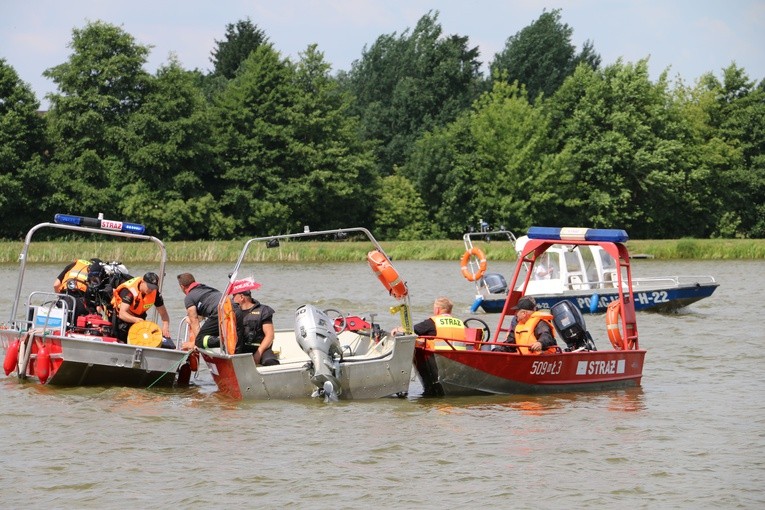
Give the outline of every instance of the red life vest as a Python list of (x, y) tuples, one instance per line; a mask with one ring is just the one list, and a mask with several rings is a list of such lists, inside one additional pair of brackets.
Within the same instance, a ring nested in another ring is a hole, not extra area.
[(124, 289), (128, 289), (133, 296), (133, 300), (129, 307), (130, 313), (136, 316), (141, 317), (145, 315), (150, 307), (154, 305), (158, 291), (152, 290), (146, 294), (141, 293), (138, 288), (143, 279), (142, 277), (135, 277), (119, 285), (114, 291), (112, 301), (113, 306), (116, 312), (122, 303), (122, 299), (119, 292)]

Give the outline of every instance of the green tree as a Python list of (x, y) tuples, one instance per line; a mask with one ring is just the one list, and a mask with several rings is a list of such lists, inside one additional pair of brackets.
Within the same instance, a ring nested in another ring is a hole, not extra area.
[(356, 113), (360, 116), (363, 136), (378, 143), (377, 156), (381, 175), (391, 174), (395, 165), (403, 164), (414, 142), (425, 132), (453, 121), (476, 97), (480, 78), (477, 48), (468, 49), (467, 44), (468, 38), (455, 35), (442, 38), (442, 27), (437, 23), (438, 12), (421, 17), (411, 35), (408, 29), (399, 37), (394, 34), (380, 36), (372, 46), (363, 50), (361, 59), (354, 62), (351, 71), (340, 79), (355, 97)]
[(67, 62), (46, 70), (44, 74), (56, 83), (60, 92), (49, 95), (51, 106), (48, 118), (49, 130), (53, 146), (53, 163), (50, 168), (50, 178), (59, 185), (47, 201), (50, 208), (91, 215), (101, 212), (112, 215), (117, 213), (121, 195), (120, 187), (125, 181), (125, 162), (120, 146), (128, 118), (139, 109), (146, 95), (151, 78), (143, 69), (149, 52), (148, 47), (136, 43), (133, 37), (118, 27), (100, 21), (87, 24), (83, 29), (74, 29), (70, 47), (74, 50)]
[(296, 94), (291, 109), (291, 134), (288, 146), (288, 160), (284, 168), (285, 181), (281, 187), (282, 200), (291, 204), (293, 219), (298, 226), (307, 225), (324, 229), (355, 225), (370, 225), (374, 199), (372, 190), (377, 188), (376, 176), (371, 144), (360, 140), (358, 133), (358, 119), (349, 113), (350, 99), (348, 95), (340, 91), (337, 82), (330, 77), (330, 66), (314, 44), (302, 53), (295, 69)]
[(234, 230), (234, 219), (223, 216), (214, 198), (222, 192), (223, 186), (216, 174), (217, 162), (209, 109), (196, 82), (194, 73), (183, 70), (175, 59), (159, 68), (142, 105), (128, 120), (119, 146), (126, 159), (125, 181), (121, 184), (125, 197), (120, 206), (125, 216), (155, 227), (153, 232), (169, 239), (227, 238)]
[(292, 204), (280, 200), (281, 187), (291, 160), (289, 147), (293, 137), (294, 125), (292, 110), (297, 92), (295, 83), (293, 66), (269, 45), (262, 45), (252, 52), (242, 65), (240, 71), (216, 100), (213, 119), (224, 171), (222, 176), (225, 188), (219, 199), (224, 214), (239, 219), (236, 235), (265, 235), (289, 231), (294, 224), (291, 211)]
[(39, 103), (28, 85), (22, 82), (13, 68), (4, 59), (0, 59), (0, 188), (3, 192), (0, 196), (0, 215), (3, 219), (0, 229), (0, 238), (17, 238), (23, 235), (30, 226), (42, 220), (44, 213), (40, 207), (39, 197), (45, 196), (50, 192), (46, 185), (45, 172), (38, 171), (42, 165), (42, 156), (45, 146), (44, 119), (38, 112)]
[(239, 68), (252, 52), (262, 45), (268, 44), (268, 39), (264, 31), (260, 29), (248, 18), (226, 25), (225, 39), (216, 42), (216, 48), (211, 52), (212, 56), (210, 60), (213, 64), (213, 76), (220, 76), (233, 80)]
[(599, 72), (580, 65), (575, 72), (545, 104), (556, 129), (553, 134), (555, 156), (545, 166), (536, 183), (540, 192), (558, 197), (558, 214), (574, 224), (610, 228), (626, 228), (634, 237), (662, 237), (702, 233), (711, 203), (698, 192), (708, 189), (709, 175), (692, 164), (691, 152), (697, 150), (685, 122), (683, 113), (673, 108), (665, 72), (655, 84), (648, 77), (647, 59), (632, 64), (625, 64), (619, 61)]
[(534, 100), (541, 94), (548, 96), (555, 92), (563, 82), (574, 70), (578, 64), (583, 63), (596, 70), (600, 65), (601, 58), (594, 50), (593, 43), (589, 40), (585, 42), (580, 53), (576, 55), (576, 47), (570, 42), (574, 30), (567, 24), (561, 23), (561, 9), (555, 9), (549, 12), (544, 11), (537, 20), (508, 39), (503, 50), (495, 56), (490, 66), (494, 80), (501, 76), (510, 82), (517, 81), (525, 86), (530, 100)]
[(382, 239), (420, 240), (433, 236), (430, 225), (425, 204), (410, 181), (405, 177), (398, 175), (392, 175), (382, 178), (382, 187), (386, 192), (380, 196), (376, 204), (375, 217), (375, 235)]
[(744, 70), (733, 63), (723, 70), (723, 77), (721, 82), (710, 73), (701, 78), (700, 87), (712, 94), (713, 100), (705, 103), (705, 111), (709, 116), (709, 124), (713, 128), (709, 143), (722, 141), (730, 148), (729, 157), (723, 160), (724, 166), (718, 169), (714, 184), (715, 194), (721, 202), (714, 234), (727, 237), (765, 237), (765, 80), (757, 87)]
[(430, 218), (447, 236), (456, 237), (464, 233), (468, 225), (475, 225), (480, 218), (493, 225), (514, 228), (524, 227), (531, 223), (529, 193), (531, 189), (530, 184), (538, 174), (540, 162), (545, 152), (548, 124), (543, 114), (529, 103), (524, 90), (504, 81), (496, 81), (492, 90), (474, 103), (473, 108), (447, 127), (428, 134), (418, 142), (409, 161), (401, 172), (412, 180), (426, 204), (431, 204)]

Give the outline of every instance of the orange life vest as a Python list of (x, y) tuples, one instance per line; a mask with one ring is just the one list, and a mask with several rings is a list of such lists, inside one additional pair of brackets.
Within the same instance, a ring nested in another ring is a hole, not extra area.
[(88, 291), (88, 283), (87, 285), (90, 261), (80, 259), (75, 261), (75, 263), (64, 276), (58, 289), (57, 292), (61, 292), (67, 290), (67, 285), (69, 281), (74, 281), (77, 289), (83, 292)]
[[(434, 322), (436, 329), (436, 337), (443, 338), (450, 340), (465, 341), (465, 327), (463, 322), (459, 319), (450, 315), (443, 314), (429, 317)], [(447, 349), (458, 349), (462, 350), (466, 347), (463, 342), (454, 342), (450, 345), (446, 342), (437, 341), (429, 338), (426, 342), (426, 348)]]
[[(544, 321), (550, 327), (551, 335), (554, 330), (553, 321), (552, 323), (553, 315), (546, 311), (535, 311), (524, 324), (518, 323), (515, 328), (515, 343), (519, 346), (518, 350), (523, 354), (539, 355), (541, 352), (531, 352), (528, 348), (522, 346), (529, 346), (537, 341), (534, 331), (539, 322)], [(555, 352), (558, 350), (553, 346), (543, 352)]]
[(152, 290), (146, 294), (141, 293), (138, 288), (143, 279), (142, 277), (135, 277), (119, 285), (114, 291), (112, 301), (113, 306), (116, 312), (122, 303), (122, 299), (119, 292), (124, 289), (128, 289), (134, 297), (129, 308), (130, 313), (136, 316), (140, 317), (144, 316), (149, 308), (154, 305), (158, 291)]

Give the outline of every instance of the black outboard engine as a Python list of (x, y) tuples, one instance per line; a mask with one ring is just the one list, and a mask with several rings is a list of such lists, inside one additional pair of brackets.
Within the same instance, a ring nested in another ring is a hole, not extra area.
[(497, 273), (486, 273), (481, 279), (480, 283), (482, 287), (484, 287), (492, 294), (503, 294), (507, 292), (507, 283), (505, 279), (501, 274)]
[(586, 350), (593, 351), (597, 350), (590, 334), (586, 331), (586, 327), (584, 319), (579, 309), (569, 301), (564, 300), (552, 306), (550, 311), (553, 316), (553, 322), (556, 329), (567, 345), (566, 352)]

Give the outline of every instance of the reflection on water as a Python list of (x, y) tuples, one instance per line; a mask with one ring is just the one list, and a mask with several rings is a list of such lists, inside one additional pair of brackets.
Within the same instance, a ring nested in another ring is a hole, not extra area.
[[(638, 261), (638, 275), (711, 274), (722, 284), (712, 297), (674, 315), (638, 313), (640, 343), (647, 351), (642, 387), (602, 392), (425, 399), (415, 377), (408, 397), (326, 404), (317, 400), (239, 402), (220, 397), (208, 372), (202, 370), (189, 389), (48, 388), (0, 376), (0, 408), (3, 414), (0, 455), (4, 465), (0, 483), (4, 507), (75, 508), (174, 507), (189, 508), (214, 501), (213, 506), (355, 508), (372, 505), (388, 508), (445, 508), (485, 506), (491, 508), (601, 508), (615, 505), (642, 508), (759, 508), (765, 506), (765, 416), (764, 330), (753, 323), (753, 305), (765, 302), (765, 261), (679, 262)], [(268, 266), (253, 274), (263, 285), (257, 297), (275, 308), (282, 327), (290, 327), (294, 309), (320, 291), (326, 296), (320, 304), (353, 312), (385, 311), (391, 302), (361, 282), (379, 284), (365, 267), (358, 271), (347, 264), (328, 264), (319, 276), (297, 270), (287, 278)], [(434, 296), (449, 295), (463, 312), (473, 303), (472, 287), (462, 279), (457, 263), (400, 262), (398, 267), (410, 285), (415, 321), (428, 317)], [(222, 289), (230, 266), (214, 264), (169, 268), (165, 296), (174, 330), (184, 312), (175, 274), (190, 270), (199, 280)], [(31, 277), (47, 283), (60, 267), (36, 267)], [(4, 289), (15, 289), (15, 269), (0, 268)], [(383, 312), (378, 319), (386, 328), (396, 324), (398, 317)], [(585, 315), (588, 326), (604, 321), (603, 315)], [(10, 310), (8, 292), (0, 296), (0, 309)]]

